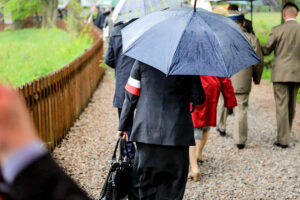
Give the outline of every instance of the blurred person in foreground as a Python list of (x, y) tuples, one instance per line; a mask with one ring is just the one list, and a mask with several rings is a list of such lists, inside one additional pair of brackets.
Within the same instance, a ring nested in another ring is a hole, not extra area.
[(223, 94), (225, 101), (225, 106), (228, 108), (232, 108), (236, 106), (237, 102), (234, 94), (234, 90), (231, 82), (229, 78), (223, 78), (211, 76), (200, 76), (201, 80), (206, 96), (205, 102), (201, 105), (194, 105), (194, 110), (192, 113), (192, 117), (194, 128), (194, 135), (196, 142), (196, 146), (190, 146), (189, 150), (190, 162), (190, 171), (188, 177), (196, 181), (200, 178), (200, 170), (198, 166), (198, 162), (203, 162), (203, 150), (205, 145), (208, 138), (210, 127), (216, 127), (216, 117), (218, 100), (221, 92)]
[(295, 20), (298, 15), (299, 9), (296, 4), (289, 2), (283, 6), (282, 12), (284, 23), (275, 27), (270, 31), (270, 35), (266, 44), (262, 46), (263, 54), (268, 56), (274, 49), (275, 55), (275, 62), (272, 71), (271, 80), (273, 83), (273, 88), (276, 107), (277, 131), (277, 140), (273, 145), (283, 148), (287, 148), (290, 141), (290, 134), (294, 117), (298, 91), (300, 86), (300, 24)]
[[(121, 30), (125, 27), (137, 19), (133, 19), (126, 23), (121, 22), (115, 25), (115, 27), (111, 30), (110, 34), (108, 47), (105, 56), (104, 61), (107, 65), (115, 70), (115, 92), (113, 102), (113, 107), (118, 108), (119, 119), (121, 114), (123, 104), (125, 97), (125, 86), (128, 80), (133, 65), (135, 61), (133, 58), (126, 56), (122, 53), (122, 39)], [(127, 140), (126, 144), (131, 161), (134, 159), (135, 152), (135, 148), (133, 142)], [(128, 136), (130, 137), (132, 127), (133, 119), (133, 112), (130, 118), (130, 125), (127, 131)], [(127, 155), (124, 149), (124, 155)]]
[(33, 125), (30, 119), (29, 114), (24, 103), (21, 99), (16, 91), (0, 84), (0, 160), (2, 177), (1, 190), (6, 190), (7, 197), (3, 199), (16, 200), (52, 200), (56, 199), (73, 200), (87, 200), (89, 199), (86, 193), (78, 187), (72, 179), (66, 175), (63, 171), (55, 162), (47, 152), (43, 144), (38, 137)]
[(147, 199), (148, 200), (160, 200), (164, 199), (175, 200), (179, 200), (183, 199), (188, 174), (189, 162), (189, 146), (195, 145), (193, 126), (190, 111), (190, 102), (199, 105), (205, 101), (205, 94), (199, 76), (167, 75), (150, 66), (139, 61), (136, 61), (131, 71), (126, 87), (125, 98), (120, 119), (118, 136), (121, 135), (128, 140), (127, 132), (131, 124), (131, 117), (136, 109), (130, 141), (136, 142), (137, 149), (135, 157), (132, 175), (131, 190), (129, 194), (129, 200)]
[(258, 56), (261, 60), (261, 63), (249, 67), (244, 69), (237, 73), (232, 76), (231, 79), (234, 89), (235, 95), (237, 100), (238, 106), (234, 108), (235, 122), (234, 120), (233, 138), (235, 143), (238, 149), (244, 149), (247, 140), (248, 128), (248, 109), (249, 95), (251, 91), (252, 83), (253, 79), (254, 84), (258, 85), (260, 83), (263, 70), (263, 57), (260, 44), (256, 36), (251, 33), (248, 33), (245, 27), (246, 24), (244, 16), (242, 13), (237, 12), (230, 15), (229, 14), (229, 18), (235, 21), (242, 30), (253, 48)]

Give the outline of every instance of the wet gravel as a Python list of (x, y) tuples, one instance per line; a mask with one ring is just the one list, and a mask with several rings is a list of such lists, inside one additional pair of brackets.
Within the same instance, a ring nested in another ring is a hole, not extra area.
[[(201, 173), (201, 178), (199, 182), (188, 181), (184, 199), (279, 199), (300, 199), (300, 147), (298, 134), (293, 130), (292, 137), (291, 148), (285, 149), (280, 149), (272, 145), (276, 137), (276, 125), (275, 118), (271, 116), (256, 104), (250, 102), (249, 111), (249, 124), (248, 141), (245, 150), (239, 150), (233, 145), (232, 132), (233, 117), (231, 115), (228, 120), (228, 135), (225, 137), (220, 137), (214, 129), (212, 129), (204, 152), (206, 157), (204, 163), (200, 165)], [(114, 87), (114, 83), (111, 70), (108, 70), (103, 80), (94, 94), (89, 105), (82, 114), (59, 147), (54, 150), (53, 155), (56, 160), (75, 181), (94, 199), (98, 198), (108, 170), (110, 158), (116, 140), (115, 135), (117, 128), (118, 118), (116, 109), (112, 108), (112, 103)]]

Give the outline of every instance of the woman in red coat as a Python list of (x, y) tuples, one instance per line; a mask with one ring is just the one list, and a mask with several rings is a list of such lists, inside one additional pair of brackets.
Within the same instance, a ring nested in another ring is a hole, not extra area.
[(190, 160), (191, 170), (189, 174), (189, 178), (192, 178), (197, 181), (200, 175), (200, 171), (197, 162), (202, 162), (202, 152), (204, 147), (207, 140), (210, 127), (215, 127), (216, 125), (217, 106), (220, 92), (222, 92), (224, 99), (225, 103), (225, 107), (232, 108), (236, 106), (237, 102), (234, 94), (234, 90), (230, 79), (210, 76), (201, 76), (202, 85), (206, 94), (206, 100), (203, 104), (199, 105), (195, 105), (194, 110), (192, 113), (192, 117), (194, 128), (194, 134), (196, 142), (196, 146), (190, 146), (189, 152), (190, 156)]

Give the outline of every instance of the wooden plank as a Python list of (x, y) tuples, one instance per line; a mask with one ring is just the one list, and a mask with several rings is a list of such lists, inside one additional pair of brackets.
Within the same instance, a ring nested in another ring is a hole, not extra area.
[(51, 143), (50, 146), (51, 150), (54, 149), (55, 139), (54, 131), (53, 126), (53, 117), (52, 100), (52, 91), (51, 87), (52, 79), (51, 77), (53, 76), (49, 76), (45, 79), (47, 86), (47, 95), (48, 109), (49, 123), (48, 121), (49, 127), (49, 134)]
[(103, 58), (103, 45), (100, 32), (94, 29), (92, 33), (97, 39), (92, 47), (81, 56), (57, 72), (51, 74), (32, 83), (23, 85), (17, 89), (20, 95), (24, 98), (26, 105), (30, 111), (30, 115), (36, 126), (40, 137), (48, 146), (49, 150), (53, 150), (54, 148), (65, 135), (83, 109), (87, 104), (89, 99), (96, 87), (103, 74), (103, 69), (99, 67), (99, 60)]
[(41, 100), (40, 93), (40, 88), (39, 81), (36, 81), (33, 86), (33, 90), (35, 102), (36, 116), (37, 121), (36, 122), (37, 126), (37, 130), (41, 135), (42, 131), (42, 125), (40, 124), (42, 124), (41, 120), (42, 122), (41, 115), (41, 103), (40, 98)]

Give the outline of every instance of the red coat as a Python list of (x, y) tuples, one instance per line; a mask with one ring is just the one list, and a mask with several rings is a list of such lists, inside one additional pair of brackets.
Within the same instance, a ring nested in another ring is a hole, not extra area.
[(199, 105), (195, 105), (195, 108), (193, 113), (192, 114), (192, 118), (194, 127), (215, 126), (216, 126), (217, 105), (220, 93), (221, 91), (224, 97), (225, 107), (229, 108), (233, 108), (237, 105), (237, 101), (234, 94), (234, 90), (231, 82), (230, 79), (211, 76), (200, 76), (202, 83), (206, 96), (206, 100), (203, 104)]

